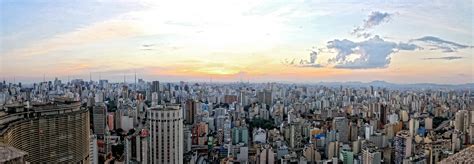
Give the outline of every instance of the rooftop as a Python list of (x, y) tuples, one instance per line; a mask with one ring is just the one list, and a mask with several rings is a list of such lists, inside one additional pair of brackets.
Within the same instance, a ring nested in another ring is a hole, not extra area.
[(464, 149), (457, 153), (452, 155), (445, 159), (439, 162), (442, 164), (455, 163), (474, 163), (474, 158), (472, 157), (474, 154), (474, 145), (471, 145), (471, 146)]
[(4, 163), (8, 161), (24, 157), (27, 153), (11, 146), (6, 145), (2, 143), (0, 143), (0, 163)]

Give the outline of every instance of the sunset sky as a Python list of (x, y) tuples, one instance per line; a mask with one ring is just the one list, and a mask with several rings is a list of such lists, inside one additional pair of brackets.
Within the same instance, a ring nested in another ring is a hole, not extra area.
[(424, 82), (454, 84), (474, 82), (473, 1), (465, 1), (386, 1), (280, 1), (276, 0), (260, 1), (252, 0), (224, 1), (220, 0), (212, 1), (129, 1), (101, 0), (97, 1), (11, 0), (1, 0), (0, 5), (0, 77), (8, 81), (40, 81), (45, 76), (47, 80), (74, 78), (89, 79), (90, 73), (95, 81), (99, 78), (121, 81), (124, 75), (131, 81), (135, 71), (138, 77), (147, 80), (178, 81), (207, 81), (211, 78), (216, 81), (236, 81), (240, 80), (256, 82), (273, 81), (278, 82), (363, 81), (383, 80), (398, 83), (415, 83)]

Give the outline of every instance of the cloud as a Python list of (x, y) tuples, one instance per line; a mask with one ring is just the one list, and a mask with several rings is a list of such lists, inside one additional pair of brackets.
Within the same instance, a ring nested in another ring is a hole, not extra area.
[(141, 46), (146, 47), (151, 47), (155, 45), (153, 44), (144, 44)]
[[(329, 41), (327, 45), (327, 49), (333, 49), (337, 51), (337, 55), (333, 58), (328, 59), (329, 63), (335, 64), (335, 68), (359, 69), (380, 68), (386, 68), (390, 63), (392, 54), (401, 50), (413, 51), (420, 48), (416, 45), (407, 43), (398, 43), (383, 40), (377, 35), (365, 41), (359, 42), (354, 42), (346, 39), (342, 40), (337, 40)], [(357, 56), (352, 60), (348, 59), (349, 56)]]
[[(421, 47), (411, 43), (404, 43), (402, 42), (398, 43), (384, 40), (377, 35), (375, 36), (365, 41), (357, 42), (346, 39), (337, 39), (327, 42), (326, 49), (322, 48), (319, 49), (319, 53), (313, 50), (311, 51), (309, 60), (301, 59), (300, 60), (294, 59), (290, 61), (286, 59), (282, 63), (286, 65), (301, 67), (329, 67), (345, 69), (360, 69), (387, 68), (391, 61), (391, 55), (402, 50), (405, 51), (414, 51), (424, 49)], [(333, 54), (336, 53), (334, 57), (328, 58), (326, 62), (317, 61), (320, 52)], [(321, 64), (326, 63), (328, 64)]]
[(364, 22), (363, 25), (357, 27), (352, 30), (351, 34), (356, 36), (359, 37), (369, 38), (372, 34), (366, 31), (376, 26), (382, 24), (380, 23), (388, 22), (391, 18), (393, 14), (388, 13), (384, 12), (384, 13), (377, 11), (373, 11)]
[[(292, 66), (305, 67), (323, 67), (322, 65), (317, 63), (318, 55), (320, 54), (314, 50), (311, 50), (311, 53), (308, 55), (310, 56), (309, 60), (304, 59), (300, 59), (300, 60), (297, 64), (296, 59), (291, 59), (293, 60), (289, 61), (286, 59), (282, 62), (283, 64)], [(312, 48), (314, 49), (314, 47)]]
[[(334, 56), (329, 58), (325, 61), (320, 62), (316, 61), (319, 54), (313, 50), (310, 56), (310, 61), (301, 59), (298, 63), (296, 58), (290, 61), (286, 60), (283, 63), (287, 65), (302, 67), (329, 67), (345, 69), (362, 69), (385, 68), (390, 64), (392, 55), (402, 50), (407, 51), (423, 50), (434, 51), (441, 49), (444, 52), (454, 52), (460, 49), (471, 48), (474, 46), (470, 46), (448, 41), (435, 37), (427, 36), (417, 39), (413, 39), (408, 42), (400, 42), (398, 43), (384, 40), (377, 35), (366, 40), (358, 42), (345, 39), (337, 39), (327, 42), (325, 53), (335, 54)], [(455, 60), (465, 58), (460, 56), (448, 56), (446, 57), (439, 57), (423, 58), (423, 60)], [(429, 43), (428, 47), (421, 43)], [(320, 53), (323, 52), (320, 48)]]
[(454, 60), (461, 59), (464, 57), (458, 56), (447, 56), (445, 57), (441, 57), (427, 58), (423, 58), (423, 60)]
[(431, 36), (426, 36), (424, 37), (410, 40), (410, 42), (416, 43), (419, 42), (425, 43), (432, 47), (430, 50), (442, 50), (442, 52), (457, 52), (458, 49), (472, 48), (472, 46), (465, 45), (458, 43), (441, 39), (437, 37)]

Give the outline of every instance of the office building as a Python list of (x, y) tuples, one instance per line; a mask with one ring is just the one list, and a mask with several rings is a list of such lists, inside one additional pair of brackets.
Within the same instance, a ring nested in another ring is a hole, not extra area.
[(94, 134), (95, 134), (102, 137), (104, 136), (106, 130), (107, 120), (107, 108), (105, 104), (106, 103), (96, 103), (93, 107), (92, 111), (93, 117), (93, 122)]
[(173, 106), (159, 105), (159, 106), (150, 108), (148, 111), (148, 116), (149, 116), (147, 121), (150, 127), (150, 134), (149, 153), (150, 163), (168, 163), (183, 164), (183, 144), (184, 140), (183, 133), (183, 123), (181, 107), (179, 106)]

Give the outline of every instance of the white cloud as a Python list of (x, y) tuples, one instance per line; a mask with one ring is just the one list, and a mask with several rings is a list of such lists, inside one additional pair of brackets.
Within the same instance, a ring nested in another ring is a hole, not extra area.
[(351, 34), (356, 36), (358, 37), (362, 37), (367, 38), (373, 35), (366, 31), (382, 23), (387, 22), (390, 20), (393, 15), (393, 14), (388, 13), (384, 12), (384, 13), (377, 11), (374, 12), (372, 12), (364, 22), (362, 26), (359, 26), (352, 30)]
[(427, 43), (429, 47), (430, 45), (432, 48), (432, 50), (441, 50), (444, 52), (455, 52), (459, 49), (472, 48), (472, 46), (465, 45), (450, 41), (448, 41), (441, 39), (437, 37), (431, 36), (426, 36), (424, 37), (410, 40), (410, 42), (420, 43), (419, 42)]

